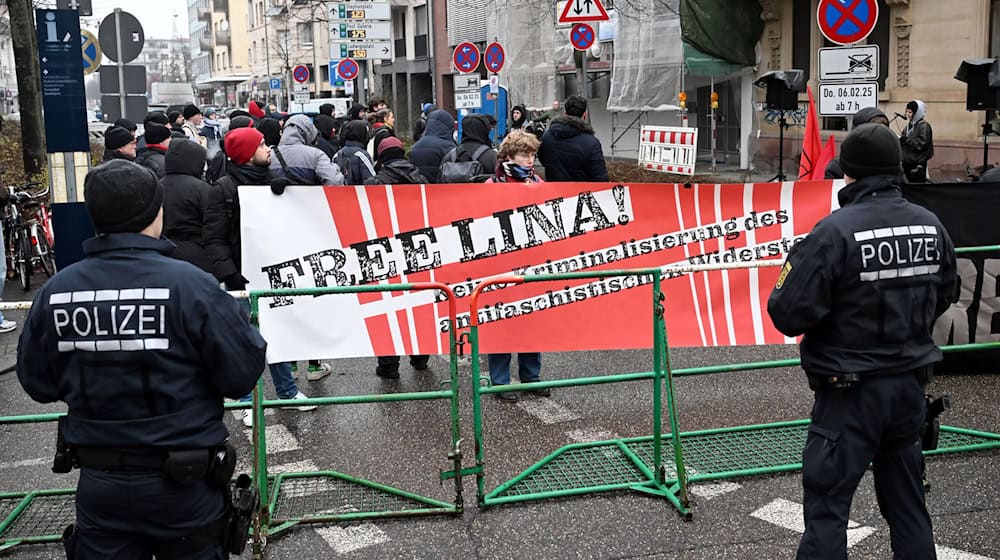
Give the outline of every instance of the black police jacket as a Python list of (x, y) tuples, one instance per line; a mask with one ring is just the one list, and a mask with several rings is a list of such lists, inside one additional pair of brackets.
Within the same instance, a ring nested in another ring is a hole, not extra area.
[(214, 278), (189, 263), (168, 257), (174, 244), (140, 234), (124, 233), (98, 236), (84, 242), (85, 259), (59, 272), (37, 293), (20, 338), (17, 353), (17, 375), (26, 392), (38, 402), (65, 401), (69, 407), (64, 441), (77, 446), (179, 449), (202, 448), (221, 444), (229, 436), (223, 421), (223, 397), (238, 398), (250, 392), (264, 368), (266, 343), (248, 322), (235, 299), (220, 290)]
[(899, 373), (941, 360), (941, 353), (932, 339), (932, 324), (957, 297), (956, 260), (953, 243), (935, 214), (902, 198), (897, 177), (877, 176), (859, 180), (839, 191), (841, 208), (820, 221), (806, 238), (793, 246), (768, 301), (768, 311), (776, 328), (788, 336), (802, 335), (800, 353), (804, 370), (812, 375)]

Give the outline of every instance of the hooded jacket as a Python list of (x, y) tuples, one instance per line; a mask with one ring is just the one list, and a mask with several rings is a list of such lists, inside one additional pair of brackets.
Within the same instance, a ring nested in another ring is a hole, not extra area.
[(166, 156), (165, 176), (160, 180), (164, 191), (163, 209), (164, 215), (163, 235), (172, 241), (176, 246), (171, 256), (189, 262), (207, 272), (211, 272), (211, 263), (205, 250), (203, 238), (204, 226), (204, 209), (211, 186), (202, 180), (203, 172), (207, 156), (206, 150), (193, 142), (176, 141), (171, 143)]
[[(925, 119), (926, 107), (924, 101), (916, 100), (917, 109), (901, 136), (902, 160), (903, 168), (908, 177), (919, 175), (922, 180), (926, 175), (927, 162), (934, 156), (932, 127)], [(922, 166), (922, 170), (917, 168)]]
[(838, 192), (841, 208), (820, 221), (806, 238), (793, 246), (768, 301), (768, 312), (776, 328), (787, 336), (804, 335), (800, 344), (802, 366), (807, 374), (821, 376), (845, 374), (879, 375), (906, 372), (940, 360), (942, 356), (931, 335), (934, 322), (957, 298), (956, 259), (953, 244), (940, 220), (928, 210), (903, 199), (897, 176), (877, 175), (858, 180)]
[[(240, 208), (238, 194), (238, 187), (248, 185), (269, 185), (271, 178), (268, 167), (257, 167), (250, 164), (239, 166), (229, 159), (226, 166), (226, 175), (217, 180), (209, 189), (204, 208), (203, 221), (203, 243), (212, 274), (230, 290), (243, 290), (247, 284), (241, 273), (241, 253)], [(246, 170), (252, 168), (254, 175), (250, 175)]]
[(309, 116), (299, 114), (290, 118), (286, 124), (279, 143), (273, 150), (270, 166), (271, 174), (276, 177), (287, 177), (293, 184), (306, 185), (344, 185), (344, 178), (338, 166), (322, 151), (315, 146), (319, 133)]
[[(878, 117), (882, 117), (888, 120), (884, 112), (876, 108), (863, 108), (855, 113), (852, 119), (852, 127), (856, 128), (862, 124), (868, 123)], [(845, 177), (838, 157), (830, 161), (825, 170), (824, 175), (824, 179), (841, 179)]]
[(134, 163), (141, 165), (152, 170), (161, 180), (164, 176), (165, 170), (165, 152), (161, 145), (147, 145), (138, 149)]
[(325, 153), (328, 157), (332, 159), (339, 147), (333, 143), (338, 140), (332, 136), (336, 129), (336, 119), (327, 115), (319, 115), (314, 118), (314, 123), (319, 133), (316, 147)]
[(555, 118), (542, 136), (538, 156), (545, 169), (545, 176), (547, 182), (566, 181), (580, 181), (605, 182), (609, 181), (601, 144), (594, 134), (593, 128), (583, 118), (567, 115)]
[[(527, 112), (524, 105), (515, 105), (511, 110), (511, 117), (508, 123), (508, 135), (511, 130), (524, 128), (527, 120)], [(519, 111), (520, 115), (519, 119), (515, 120), (513, 116), (515, 111)]]
[(353, 185), (363, 184), (368, 179), (375, 175), (374, 165), (371, 156), (365, 149), (368, 133), (366, 122), (359, 120), (352, 120), (345, 123), (341, 131), (341, 137), (344, 145), (333, 158), (338, 168), (344, 170), (344, 184)]
[[(482, 145), (492, 146), (489, 134), (492, 129), (492, 116), (480, 114), (471, 114), (462, 119), (462, 134), (461, 141), (456, 152), (456, 161), (470, 161), (471, 155)], [(497, 160), (497, 152), (490, 146), (478, 159), (483, 169), (487, 173), (496, 168)]]
[(448, 152), (456, 147), (453, 137), (456, 122), (446, 110), (435, 110), (428, 116), (427, 125), (421, 138), (412, 146), (409, 157), (411, 162), (417, 167), (422, 175), (431, 183), (437, 183), (439, 179), (439, 168), (443, 159)]

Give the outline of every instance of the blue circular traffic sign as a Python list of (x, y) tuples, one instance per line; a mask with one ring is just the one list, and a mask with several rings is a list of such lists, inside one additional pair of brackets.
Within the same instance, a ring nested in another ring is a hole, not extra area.
[(478, 49), (472, 42), (461, 42), (455, 49), (453, 55), (453, 63), (456, 69), (463, 73), (467, 73), (475, 71), (479, 67), (481, 55)]
[(353, 59), (347, 58), (340, 61), (337, 66), (337, 72), (340, 77), (345, 80), (352, 80), (359, 74), (359, 64)]
[(304, 83), (309, 81), (310, 73), (308, 68), (304, 65), (299, 65), (293, 68), (293, 78), (296, 82), (300, 83)]
[(501, 44), (497, 42), (490, 43), (484, 52), (484, 62), (487, 69), (493, 73), (499, 73), (503, 67), (505, 62), (505, 51)]
[(878, 20), (878, 5), (877, 0), (820, 0), (817, 10), (817, 21), (821, 32), (829, 41), (842, 45), (849, 45), (865, 39), (873, 30)]
[(584, 23), (575, 24), (571, 31), (571, 42), (576, 50), (585, 50), (592, 46), (595, 40), (595, 35), (593, 27)]

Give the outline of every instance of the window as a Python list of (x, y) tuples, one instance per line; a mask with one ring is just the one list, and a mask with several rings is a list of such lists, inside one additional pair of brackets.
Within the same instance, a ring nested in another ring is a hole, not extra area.
[(312, 22), (302, 22), (297, 24), (297, 31), (299, 39), (299, 43), (302, 45), (311, 45), (313, 42), (313, 27)]
[(393, 27), (392, 32), (394, 39), (405, 39), (405, 12), (401, 10), (393, 13), (392, 16)]
[(414, 26), (415, 30), (414, 35), (419, 36), (428, 34), (428, 16), (426, 4), (421, 6), (417, 6), (414, 10)]
[(320, 67), (321, 71), (321, 79), (323, 83), (329, 83), (330, 77), (329, 65), (323, 65)]
[(816, 24), (816, 10), (812, 0), (794, 0), (792, 15), (793, 34), (792, 41), (792, 68), (804, 70), (804, 79), (809, 80), (811, 61), (816, 54), (811, 45), (812, 31)]
[(1000, 56), (1000, 0), (991, 0), (991, 7), (990, 30), (990, 57), (996, 57)]

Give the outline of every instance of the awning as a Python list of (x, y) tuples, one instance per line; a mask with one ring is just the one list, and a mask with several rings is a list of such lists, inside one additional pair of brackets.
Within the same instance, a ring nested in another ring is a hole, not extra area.
[(248, 74), (240, 74), (236, 75), (214, 76), (199, 81), (195, 84), (199, 86), (216, 85), (225, 85), (238, 84), (249, 80), (253, 77)]

